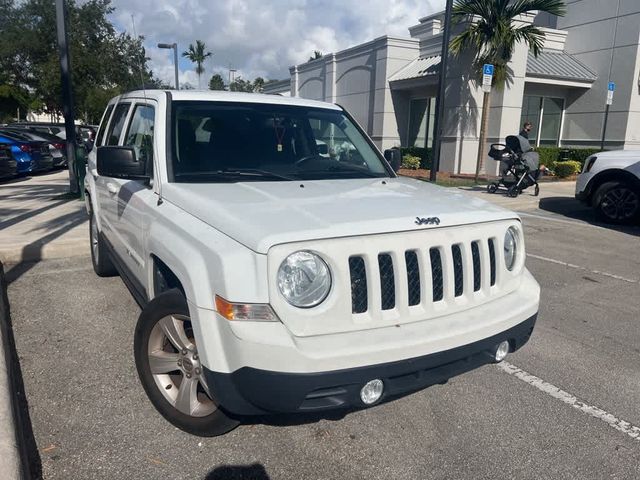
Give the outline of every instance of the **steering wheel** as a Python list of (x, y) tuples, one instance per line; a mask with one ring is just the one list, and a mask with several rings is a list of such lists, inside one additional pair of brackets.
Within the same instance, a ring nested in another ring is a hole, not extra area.
[(299, 167), (312, 160), (315, 160), (319, 158), (317, 155), (310, 155), (301, 158), (295, 162), (294, 161), (294, 166)]

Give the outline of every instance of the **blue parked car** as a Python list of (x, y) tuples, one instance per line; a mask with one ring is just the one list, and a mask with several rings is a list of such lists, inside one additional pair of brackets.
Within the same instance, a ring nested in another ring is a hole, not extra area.
[(17, 163), (13, 157), (10, 146), (0, 144), (0, 179), (9, 178), (14, 177), (17, 173)]
[(0, 144), (10, 145), (13, 156), (17, 163), (17, 174), (23, 174), (51, 170), (53, 167), (53, 160), (47, 142), (34, 141), (19, 133), (0, 131)]

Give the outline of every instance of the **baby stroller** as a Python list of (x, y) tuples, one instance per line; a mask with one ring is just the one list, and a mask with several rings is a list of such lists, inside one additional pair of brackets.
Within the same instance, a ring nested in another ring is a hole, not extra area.
[(539, 195), (539, 187), (537, 180), (540, 173), (539, 166), (539, 157), (537, 152), (532, 151), (529, 145), (528, 140), (523, 137), (512, 135), (506, 137), (505, 144), (492, 144), (490, 149), (489, 156), (493, 159), (501, 162), (500, 169), (501, 178), (496, 182), (491, 183), (486, 187), (489, 193), (496, 193), (501, 185), (507, 188), (507, 195), (511, 197), (517, 197), (522, 191), (531, 186), (535, 186), (534, 193), (535, 197)]

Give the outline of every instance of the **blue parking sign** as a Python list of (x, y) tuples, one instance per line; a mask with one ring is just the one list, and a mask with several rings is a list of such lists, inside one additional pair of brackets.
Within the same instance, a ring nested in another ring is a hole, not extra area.
[(613, 91), (611, 92), (615, 91), (615, 83), (613, 82), (609, 82), (608, 85), (608, 91)]
[(494, 65), (490, 64), (484, 64), (483, 69), (483, 74), (493, 76), (494, 72)]

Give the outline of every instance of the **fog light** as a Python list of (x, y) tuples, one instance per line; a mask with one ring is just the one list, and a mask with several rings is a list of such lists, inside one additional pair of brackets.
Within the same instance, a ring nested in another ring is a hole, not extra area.
[(375, 379), (366, 383), (363, 387), (360, 392), (360, 397), (364, 404), (370, 405), (378, 401), (381, 397), (383, 392), (384, 386), (383, 381), (379, 379)]
[(507, 341), (502, 341), (497, 347), (495, 351), (494, 358), (495, 362), (501, 362), (506, 357), (509, 352), (509, 342)]

